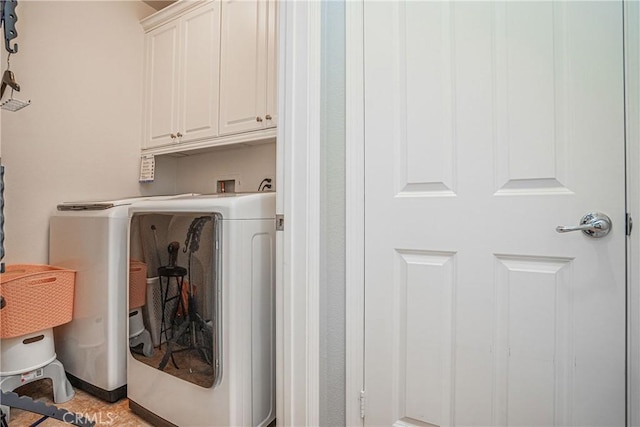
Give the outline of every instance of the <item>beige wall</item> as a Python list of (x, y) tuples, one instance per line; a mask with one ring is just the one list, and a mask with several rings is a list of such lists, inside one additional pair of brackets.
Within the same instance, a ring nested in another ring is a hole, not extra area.
[[(176, 193), (193, 192), (205, 194), (215, 192), (217, 180), (235, 179), (237, 183), (236, 192), (252, 192), (257, 190), (263, 178), (269, 177), (275, 180), (276, 164), (276, 153), (275, 142), (251, 146), (232, 147), (194, 156), (177, 158), (176, 166)], [(275, 189), (275, 181), (272, 181), (272, 189)]]
[[(138, 184), (142, 106), (143, 33), (138, 20), (156, 11), (142, 2), (122, 1), (21, 1), (17, 7), (19, 52), (11, 58), (11, 67), (22, 90), (14, 97), (32, 101), (31, 105), (17, 112), (2, 111), (2, 161), (5, 166), (5, 263), (48, 263), (48, 226), (50, 214), (59, 202), (73, 200), (100, 200), (145, 194), (167, 194), (177, 192), (214, 192), (216, 176), (238, 174), (243, 177), (241, 189), (257, 187), (258, 176), (267, 173), (275, 174), (275, 151), (273, 144), (220, 151), (182, 158), (158, 157), (156, 183)], [(0, 64), (4, 70), (6, 56), (2, 55)]]
[(17, 112), (2, 111), (2, 160), (5, 166), (5, 234), (6, 262), (48, 262), (48, 218), (57, 203), (65, 200), (106, 198), (140, 194), (138, 184), (141, 95), (143, 33), (138, 21), (155, 10), (141, 2), (53, 1), (24, 1), (16, 8), (19, 52), (11, 58), (11, 67), (22, 90), (14, 97), (33, 101), (31, 105)]

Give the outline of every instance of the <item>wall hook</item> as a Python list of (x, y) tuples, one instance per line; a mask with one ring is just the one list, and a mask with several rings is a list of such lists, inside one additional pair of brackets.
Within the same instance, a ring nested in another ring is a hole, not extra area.
[(4, 26), (5, 44), (6, 50), (10, 53), (18, 53), (18, 46), (15, 42), (12, 49), (10, 46), (10, 40), (16, 38), (18, 34), (16, 29), (15, 24), (18, 19), (15, 10), (17, 6), (17, 0), (1, 0), (2, 7), (0, 20)]

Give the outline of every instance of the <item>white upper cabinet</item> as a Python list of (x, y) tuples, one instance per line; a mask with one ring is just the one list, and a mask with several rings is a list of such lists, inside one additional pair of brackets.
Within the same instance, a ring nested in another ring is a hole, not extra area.
[(142, 24), (145, 31), (145, 89), (143, 151), (158, 154), (204, 148), (209, 146), (261, 140), (274, 137), (277, 120), (277, 60), (276, 56), (277, 4), (272, 0), (214, 0), (210, 1), (180, 1), (143, 20)]
[(217, 136), (218, 132), (219, 63), (219, 52), (220, 40), (219, 36), (220, 12), (218, 3), (210, 3), (206, 6), (187, 14), (182, 21), (182, 49), (181, 66), (182, 74), (180, 78), (181, 92), (179, 122), (179, 131), (183, 134), (181, 142)]
[(148, 32), (146, 36), (146, 91), (144, 149), (177, 143), (181, 143), (218, 136), (219, 47), (220, 5), (216, 2), (206, 2), (201, 6)]
[(179, 63), (178, 44), (179, 35), (178, 22), (171, 22), (155, 29), (146, 35), (146, 84), (144, 134), (144, 148), (172, 143), (172, 136), (178, 131), (178, 67)]
[(222, 4), (220, 96), (220, 134), (223, 135), (275, 127), (276, 123), (276, 48), (276, 9), (274, 1), (225, 0)]

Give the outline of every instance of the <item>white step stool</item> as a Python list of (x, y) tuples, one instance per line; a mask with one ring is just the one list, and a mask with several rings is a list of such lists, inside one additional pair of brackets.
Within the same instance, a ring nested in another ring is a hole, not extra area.
[[(51, 378), (53, 387), (53, 399), (56, 404), (66, 402), (73, 398), (75, 393), (66, 376), (63, 365), (56, 358), (53, 336), (53, 328), (12, 338), (5, 338), (0, 340), (0, 390), (10, 392), (23, 385), (45, 378)], [(9, 415), (9, 408), (2, 405), (2, 410)]]

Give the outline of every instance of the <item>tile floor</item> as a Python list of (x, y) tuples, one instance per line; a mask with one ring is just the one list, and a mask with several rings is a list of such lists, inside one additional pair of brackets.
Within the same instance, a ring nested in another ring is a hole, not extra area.
[[(106, 426), (129, 427), (154, 427), (140, 418), (129, 410), (127, 398), (111, 404), (75, 388), (75, 395), (70, 401), (54, 405), (59, 408), (63, 408), (69, 411), (81, 414), (90, 420), (95, 422), (96, 427)], [(30, 396), (35, 400), (39, 400), (54, 406), (51, 380), (44, 379), (23, 386), (15, 390), (16, 394)], [(39, 420), (43, 416), (23, 410), (11, 408), (9, 427), (26, 427)], [(68, 425), (52, 419), (48, 419), (39, 425), (43, 427)]]

